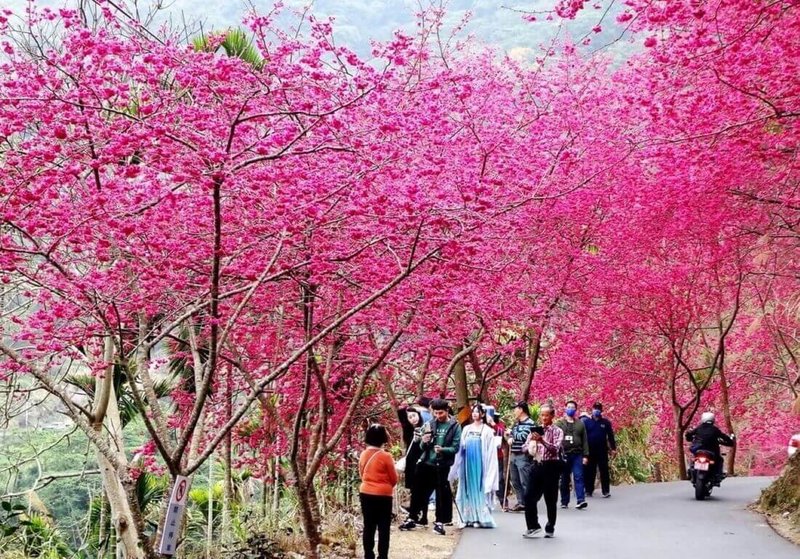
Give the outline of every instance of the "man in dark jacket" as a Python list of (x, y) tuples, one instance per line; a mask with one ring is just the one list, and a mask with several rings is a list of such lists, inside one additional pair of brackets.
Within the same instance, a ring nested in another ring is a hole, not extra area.
[(714, 461), (714, 474), (719, 477), (722, 472), (723, 459), (720, 450), (720, 444), (727, 446), (734, 446), (735, 441), (714, 425), (715, 417), (712, 412), (704, 412), (701, 417), (701, 423), (694, 429), (688, 431), (685, 435), (686, 440), (693, 443), (690, 449), (692, 454), (696, 453), (700, 448), (714, 453), (716, 457)]
[(582, 418), (586, 429), (589, 448), (589, 458), (584, 470), (585, 483), (587, 496), (592, 497), (594, 489), (597, 471), (599, 468), (601, 487), (603, 497), (610, 497), (609, 449), (612, 453), (616, 452), (616, 444), (612, 425), (610, 421), (603, 416), (603, 405), (598, 402), (593, 405), (592, 417)]
[(565, 469), (562, 473), (560, 486), (561, 502), (561, 508), (567, 508), (570, 500), (570, 481), (574, 479), (574, 485), (577, 503), (576, 508), (585, 510), (588, 505), (585, 500), (584, 467), (588, 462), (589, 449), (585, 426), (582, 421), (576, 418), (577, 410), (577, 404), (574, 400), (566, 401), (564, 417), (555, 424), (564, 432), (562, 447), (566, 457)]
[(460, 445), (461, 427), (457, 421), (449, 417), (447, 400), (435, 399), (431, 404), (434, 418), (425, 425), (423, 434), (418, 444), (421, 451), (421, 457), (416, 472), (417, 491), (412, 491), (412, 499), (408, 519), (400, 526), (400, 530), (411, 530), (417, 525), (432, 493), (436, 492), (436, 509), (433, 530), (440, 535), (445, 535), (444, 525), (453, 522), (453, 498), (448, 478), (450, 468), (453, 464)]

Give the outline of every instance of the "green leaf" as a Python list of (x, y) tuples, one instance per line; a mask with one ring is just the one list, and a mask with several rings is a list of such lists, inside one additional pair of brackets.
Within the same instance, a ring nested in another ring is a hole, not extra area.
[(8, 537), (12, 535), (17, 531), (18, 527), (14, 526), (3, 526), (3, 533), (4, 537)]

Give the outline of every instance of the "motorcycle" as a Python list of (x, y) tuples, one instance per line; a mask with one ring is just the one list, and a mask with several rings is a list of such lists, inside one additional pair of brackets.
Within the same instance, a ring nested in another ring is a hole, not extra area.
[[(715, 453), (703, 448), (700, 448), (694, 451), (694, 455), (689, 467), (689, 479), (694, 487), (696, 500), (703, 500), (708, 497), (710, 497), (714, 487), (719, 487), (721, 483), (727, 476), (722, 467), (721, 463), (718, 469), (715, 465), (718, 458)], [(731, 438), (735, 441), (735, 436), (731, 434)], [(726, 454), (721, 454), (720, 461)]]
[(703, 500), (711, 495), (714, 486), (718, 486), (724, 478), (726, 474), (717, 475), (715, 471), (714, 465), (716, 461), (716, 457), (714, 453), (704, 449), (698, 449), (695, 454), (689, 470), (689, 478), (695, 489), (695, 496), (696, 500)]

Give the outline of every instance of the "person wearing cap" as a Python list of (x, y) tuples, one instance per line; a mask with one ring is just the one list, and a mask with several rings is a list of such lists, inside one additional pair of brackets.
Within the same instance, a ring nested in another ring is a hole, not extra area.
[[(513, 410), (515, 422), (510, 431), (507, 440), (510, 451), (509, 469), (511, 482), (517, 501), (516, 505), (511, 511), (525, 511), (525, 498), (531, 466), (532, 457), (522, 448), (536, 424), (530, 417), (528, 402), (520, 401), (515, 406)], [(505, 508), (507, 508), (507, 502), (503, 502)]]
[(589, 449), (589, 455), (588, 460), (584, 467), (584, 478), (587, 496), (592, 497), (595, 486), (596, 472), (599, 468), (602, 494), (606, 498), (610, 497), (609, 450), (613, 453), (617, 452), (613, 428), (611, 422), (603, 416), (603, 405), (597, 401), (593, 406), (591, 417), (582, 418), (586, 431)]

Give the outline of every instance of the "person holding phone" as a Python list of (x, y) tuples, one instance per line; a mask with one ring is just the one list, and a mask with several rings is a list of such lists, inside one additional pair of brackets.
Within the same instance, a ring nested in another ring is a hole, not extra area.
[(433, 527), (434, 533), (445, 535), (444, 525), (453, 522), (453, 497), (448, 478), (451, 467), (459, 450), (461, 428), (458, 422), (449, 417), (447, 400), (436, 399), (431, 402), (434, 418), (425, 424), (419, 444), (422, 454), (416, 472), (416, 491), (412, 492), (412, 499), (408, 519), (398, 527), (402, 530), (412, 530), (419, 524), (423, 509), (427, 506), (431, 494), (435, 492), (436, 500), (435, 521)]
[(544, 496), (547, 513), (547, 523), (545, 527), (545, 538), (553, 538), (557, 515), (557, 507), (559, 484), (562, 468), (560, 456), (564, 433), (560, 428), (553, 423), (555, 412), (554, 408), (550, 403), (540, 406), (539, 417), (543, 425), (532, 430), (525, 445), (525, 450), (534, 456), (528, 483), (525, 506), (526, 531), (522, 537), (532, 538), (542, 531), (538, 518), (538, 501)]

